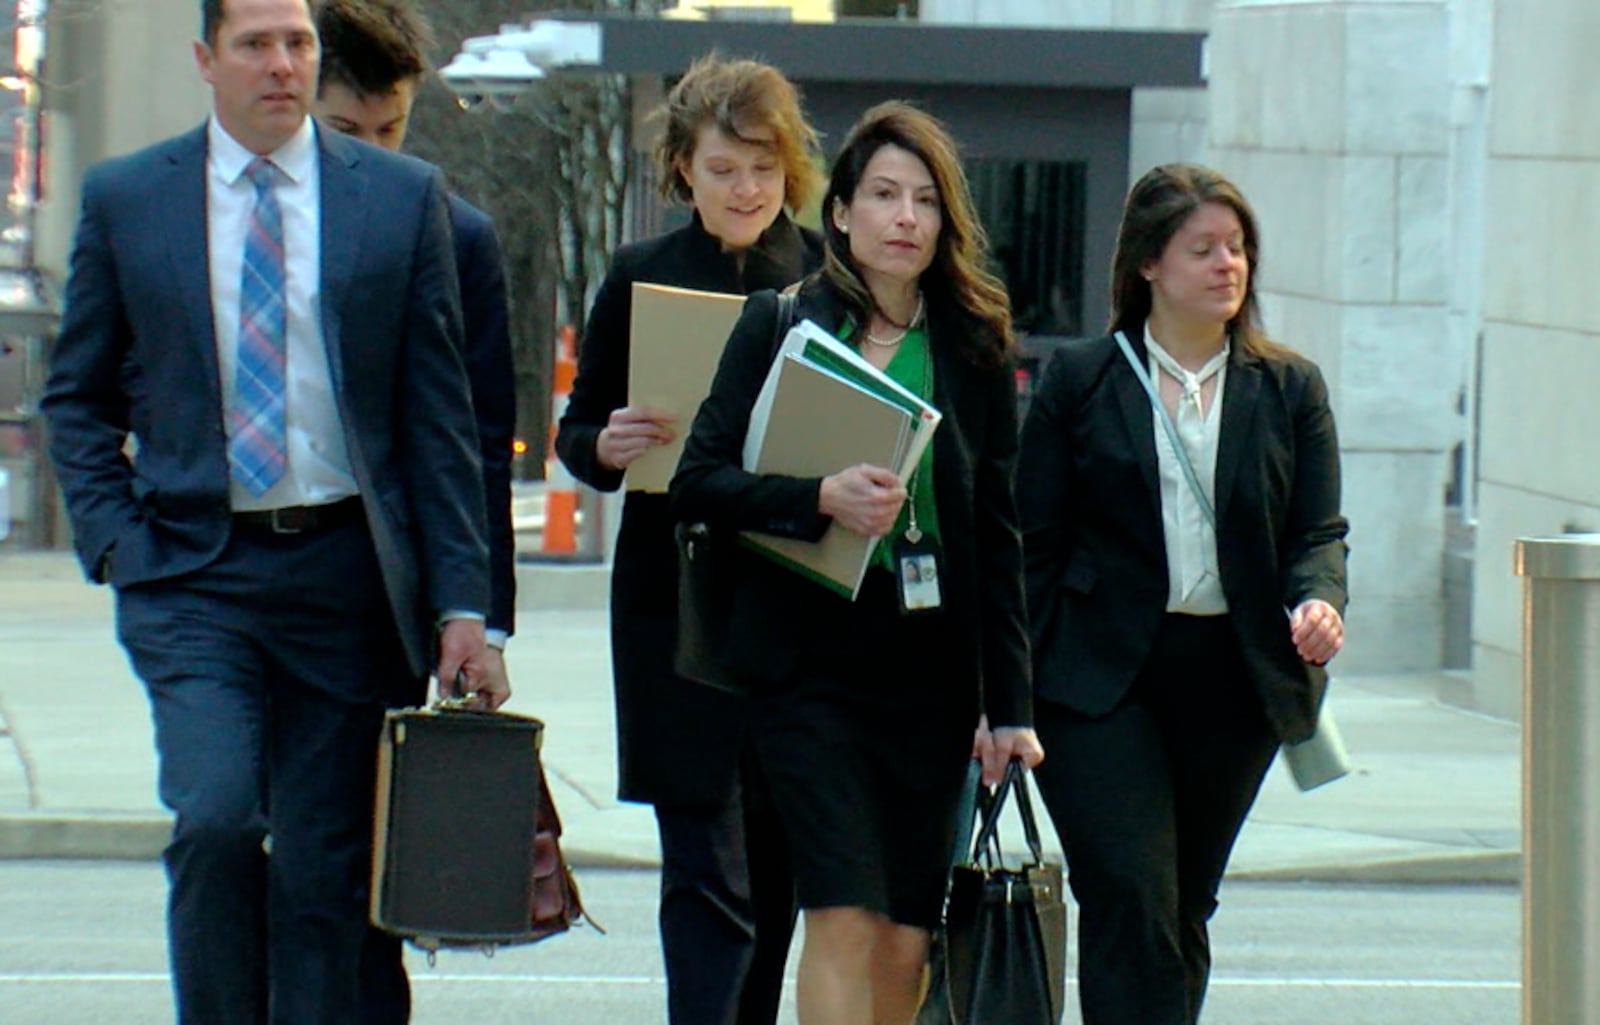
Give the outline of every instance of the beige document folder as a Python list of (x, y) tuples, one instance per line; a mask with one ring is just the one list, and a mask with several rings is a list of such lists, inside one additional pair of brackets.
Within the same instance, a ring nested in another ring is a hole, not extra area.
[(627, 490), (664, 492), (676, 468), (695, 413), (708, 393), (721, 354), (744, 303), (745, 297), (636, 282), (632, 286), (628, 404), (660, 407), (676, 416), (674, 441), (647, 451), (628, 467), (625, 476)]
[[(861, 462), (896, 469), (904, 457), (915, 423), (903, 408), (792, 355), (784, 355), (775, 369), (777, 380), (761, 438), (751, 448), (754, 472), (801, 477), (823, 477)], [(834, 523), (820, 541), (810, 542), (755, 532), (741, 533), (745, 543), (834, 591), (853, 600), (858, 591), (876, 541)]]

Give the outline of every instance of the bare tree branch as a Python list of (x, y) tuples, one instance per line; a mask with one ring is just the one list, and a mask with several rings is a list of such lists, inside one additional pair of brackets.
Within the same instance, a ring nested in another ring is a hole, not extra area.
[[(414, 152), (444, 168), (455, 189), (494, 216), (505, 254), (513, 308), (513, 346), (517, 379), (519, 436), (529, 441), (532, 456), (523, 468), (533, 476), (542, 476), (544, 442), (549, 428), (551, 375), (555, 336), (561, 324), (582, 325), (586, 307), (622, 234), (627, 186), (632, 177), (631, 96), (625, 76), (570, 73), (553, 74), (507, 110), (464, 111), (442, 84), (431, 81), (419, 97), (411, 135)], [(454, 0), (429, 6), (442, 49), (435, 59), (443, 64), (467, 36), (493, 34), (501, 24), (524, 21), (528, 15), (551, 9), (651, 14), (660, 6), (655, 0), (593, 0), (578, 4), (545, 0)]]

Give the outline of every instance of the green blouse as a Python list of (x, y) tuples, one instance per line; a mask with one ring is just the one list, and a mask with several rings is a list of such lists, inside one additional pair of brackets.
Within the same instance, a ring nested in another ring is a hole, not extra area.
[[(923, 533), (925, 542), (938, 543), (940, 537), (934, 491), (933, 445), (929, 444), (922, 454), (917, 467), (908, 483), (909, 501), (903, 506), (892, 530), (880, 540), (873, 553), (871, 564), (895, 572), (893, 546), (909, 527), (911, 507), (915, 508), (918, 529)], [(933, 366), (927, 331), (923, 326), (907, 332), (884, 371), (892, 379), (927, 402), (933, 402)], [(853, 335), (854, 324), (846, 324), (841, 336), (846, 342)]]

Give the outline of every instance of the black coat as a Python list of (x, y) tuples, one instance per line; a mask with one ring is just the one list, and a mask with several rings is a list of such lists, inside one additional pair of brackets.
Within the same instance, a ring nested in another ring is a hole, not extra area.
[[(1114, 340), (1108, 336), (1067, 345), (1054, 356), (1034, 398), (1024, 430), (1018, 477), (1038, 696), (1092, 716), (1110, 711), (1126, 694), (1146, 658), (1164, 614), (1169, 587), (1152, 410), (1149, 398)], [(1313, 362), (1287, 352), (1255, 357), (1234, 344), (1224, 387), (1215, 478), (1218, 557), (1222, 586), (1249, 671), (1279, 738), (1290, 743), (1310, 736), (1326, 683), (1326, 670), (1301, 662), (1292, 644), (1285, 612), (1308, 598), (1322, 599), (1343, 613), (1346, 602), (1346, 520), (1341, 516), (1338, 440), (1323, 378)], [(1129, 337), (1141, 361), (1148, 358), (1141, 333)]]
[[(676, 677), (671, 668), (676, 621), (676, 551), (667, 496), (633, 491), (627, 494), (615, 549), (611, 593), (612, 646), (617, 718), (620, 798), (676, 806), (707, 806), (726, 799), (736, 770), (744, 721), (743, 703), (737, 699)], [(820, 264), (821, 237), (781, 216), (744, 255), (743, 269), (698, 222), (650, 240), (620, 247), (593, 304), (583, 338), (577, 376), (555, 440), (558, 455), (576, 478), (604, 492), (619, 489), (624, 475), (598, 465), (595, 444), (612, 411), (626, 405), (632, 284), (637, 281), (734, 294), (788, 286)]]
[[(1011, 481), (1018, 439), (1015, 386), (1012, 368), (978, 369), (957, 349), (953, 316), (929, 295), (929, 332), (934, 361), (934, 405), (944, 416), (933, 438), (934, 488), (944, 555), (943, 595), (949, 627), (946, 670), (928, 686), (948, 688), (969, 724), (975, 727), (980, 706), (994, 726), (1031, 726), (1032, 718), (1022, 580), (1022, 553)], [(670, 489), (679, 518), (808, 539), (819, 538), (830, 522), (817, 511), (820, 480), (745, 473), (739, 464), (750, 411), (770, 365), (777, 307), (774, 294), (751, 298), (726, 347), (710, 394), (701, 407)], [(734, 670), (769, 679), (784, 679), (799, 661), (802, 644), (829, 644), (817, 625), (835, 621), (826, 607), (845, 599), (762, 557), (741, 552), (734, 613), (723, 661)], [(836, 333), (845, 319), (845, 308), (823, 283), (811, 280), (799, 293), (795, 314)], [(917, 709), (907, 709), (901, 727), (916, 723)]]

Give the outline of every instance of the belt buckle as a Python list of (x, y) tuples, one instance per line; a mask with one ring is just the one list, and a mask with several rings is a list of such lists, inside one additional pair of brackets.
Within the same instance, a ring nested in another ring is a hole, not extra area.
[[(270, 510), (270, 526), (272, 533), (280, 535), (299, 535), (310, 528), (309, 518), (304, 507), (281, 507)], [(286, 518), (285, 513), (291, 514)]]

